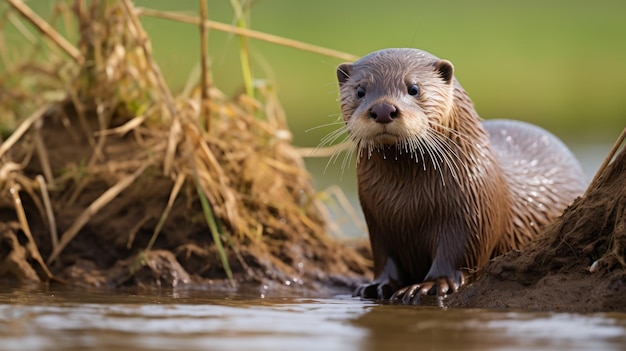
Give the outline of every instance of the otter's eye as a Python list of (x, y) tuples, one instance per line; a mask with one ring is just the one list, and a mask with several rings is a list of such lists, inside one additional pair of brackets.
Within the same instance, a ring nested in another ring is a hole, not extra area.
[(408, 94), (414, 97), (418, 97), (420, 93), (420, 90), (418, 86), (414, 84), (410, 86), (409, 86), (407, 90)]
[(359, 99), (364, 97), (366, 92), (365, 88), (361, 86), (359, 86), (356, 90), (356, 97)]

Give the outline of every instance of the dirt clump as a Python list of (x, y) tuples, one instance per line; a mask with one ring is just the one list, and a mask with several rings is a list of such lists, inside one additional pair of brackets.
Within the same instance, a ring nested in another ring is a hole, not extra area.
[[(60, 281), (70, 284), (108, 287), (205, 285), (230, 289), (247, 284), (278, 289), (352, 289), (370, 269), (368, 261), (354, 247), (328, 235), (323, 205), (319, 200), (301, 156), (293, 146), (283, 111), (271, 86), (258, 82), (249, 90), (255, 93), (228, 97), (210, 83), (208, 71), (176, 97), (169, 91), (151, 54), (149, 40), (129, 0), (80, 2), (62, 17), (81, 30), (77, 49), (59, 39), (58, 33), (41, 31), (65, 51), (46, 52), (51, 61), (11, 65), (3, 75), (1, 90), (23, 98), (26, 105), (20, 105), (0, 93), (0, 109), (21, 117), (29, 105), (31, 114), (0, 145), (0, 279), (36, 282)], [(19, 2), (12, 1), (13, 9), (36, 26), (39, 20)], [(40, 81), (44, 74), (46, 86), (27, 84)], [(22, 80), (7, 79), (22, 75)]]

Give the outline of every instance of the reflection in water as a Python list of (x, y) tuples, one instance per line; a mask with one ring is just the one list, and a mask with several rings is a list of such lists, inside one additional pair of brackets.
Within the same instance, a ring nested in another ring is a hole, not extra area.
[(603, 314), (587, 315), (552, 313), (500, 312), (481, 310), (445, 310), (435, 307), (415, 307), (377, 304), (348, 297), (325, 299), (281, 298), (266, 298), (200, 291), (161, 291), (139, 294), (98, 290), (56, 289), (49, 290), (0, 287), (0, 350), (67, 350), (90, 349), (149, 350), (382, 350), (405, 349), (445, 350), (452, 349), (475, 350), (524, 350), (534, 348), (553, 350), (621, 350), (626, 343), (626, 314)]
[(346, 350), (356, 349), (356, 341), (365, 337), (366, 331), (346, 323), (361, 314), (372, 304), (352, 299), (334, 299), (272, 298), (264, 299), (222, 293), (218, 295), (201, 291), (159, 291), (154, 294), (137, 294), (102, 291), (62, 290), (9, 290), (0, 288), (0, 350), (75, 350), (89, 348), (97, 349), (152, 350), (290, 350), (336, 349), (339, 344)]
[(412, 308), (404, 306), (375, 306), (356, 320), (354, 324), (368, 328), (371, 332), (369, 338), (362, 341), (362, 350), (378, 350), (410, 347), (421, 350), (525, 350), (535, 349), (550, 350), (623, 350), (626, 344), (626, 315), (622, 314), (609, 315), (605, 314), (587, 315), (556, 313), (542, 313), (472, 310), (449, 310), (445, 311), (435, 308)]

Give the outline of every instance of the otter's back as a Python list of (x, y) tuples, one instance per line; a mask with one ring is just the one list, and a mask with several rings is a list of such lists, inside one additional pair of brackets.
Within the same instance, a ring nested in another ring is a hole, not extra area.
[[(505, 239), (498, 249), (495, 255), (514, 249), (519, 249), (531, 239), (542, 227), (556, 219), (572, 201), (583, 193), (586, 187), (586, 180), (581, 166), (569, 149), (558, 138), (542, 128), (524, 122), (507, 120), (490, 120), (482, 123), (489, 136), (493, 149), (512, 190), (514, 213), (514, 233), (504, 233)], [(524, 228), (530, 225), (532, 229)]]

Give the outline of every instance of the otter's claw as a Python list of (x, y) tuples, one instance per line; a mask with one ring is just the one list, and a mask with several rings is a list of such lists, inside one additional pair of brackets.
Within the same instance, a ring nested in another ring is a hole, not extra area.
[(419, 284), (414, 284), (397, 290), (390, 298), (392, 300), (400, 301), (404, 304), (415, 304), (419, 303), (421, 297), (427, 295), (431, 295), (444, 296), (450, 293), (456, 292), (461, 284), (455, 282), (453, 278), (447, 276), (443, 276), (431, 281), (426, 281)]

